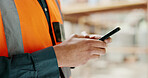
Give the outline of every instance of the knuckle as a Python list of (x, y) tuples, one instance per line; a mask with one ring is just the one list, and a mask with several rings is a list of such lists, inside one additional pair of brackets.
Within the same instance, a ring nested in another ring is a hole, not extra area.
[(107, 43), (111, 43), (112, 41), (111, 37), (110, 39), (109, 37), (108, 39), (104, 41)]
[(93, 40), (89, 39), (87, 39), (85, 40), (89, 43), (92, 43)]
[(89, 35), (85, 35), (85, 38), (90, 38), (90, 36)]
[(98, 50), (98, 53), (105, 54), (106, 53), (106, 49), (102, 48)]
[(102, 42), (102, 46), (105, 47), (108, 45), (104, 42)]
[(86, 41), (84, 41), (84, 45), (87, 47), (91, 44)]
[(106, 49), (102, 49), (102, 53), (105, 54), (106, 53)]
[(90, 40), (85, 40), (85, 42), (87, 45), (88, 46), (92, 46), (92, 41)]
[(76, 34), (71, 35), (74, 37), (75, 37), (79, 36)]
[(105, 47), (106, 46), (105, 42), (101, 41), (98, 41), (98, 44), (100, 44), (100, 46)]
[(86, 53), (89, 54), (90, 54), (90, 53), (92, 50), (92, 48), (90, 47), (88, 48)]

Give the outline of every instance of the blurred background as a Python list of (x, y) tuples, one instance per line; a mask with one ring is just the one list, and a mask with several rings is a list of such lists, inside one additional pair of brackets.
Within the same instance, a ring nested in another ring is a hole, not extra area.
[(145, 0), (61, 0), (62, 12), (63, 13), (65, 22), (64, 22), (66, 37), (67, 38), (72, 34), (74, 33), (81, 34), (81, 32), (86, 33), (92, 34), (103, 35), (105, 34), (117, 26), (119, 26), (123, 29), (121, 31), (113, 36), (112, 37), (113, 41), (110, 45), (109, 43), (107, 50), (107, 54), (102, 56), (99, 59), (91, 60), (86, 64), (82, 66), (77, 67), (74, 69), (72, 69), (72, 77), (75, 78), (148, 78), (148, 34), (147, 17), (148, 13), (147, 12), (147, 1)]

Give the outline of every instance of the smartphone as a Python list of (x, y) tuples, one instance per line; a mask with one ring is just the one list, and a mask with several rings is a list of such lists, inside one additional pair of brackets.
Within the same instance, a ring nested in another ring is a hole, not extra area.
[(105, 35), (101, 38), (99, 40), (103, 41), (107, 39), (114, 34), (121, 30), (121, 28), (119, 27), (117, 27)]

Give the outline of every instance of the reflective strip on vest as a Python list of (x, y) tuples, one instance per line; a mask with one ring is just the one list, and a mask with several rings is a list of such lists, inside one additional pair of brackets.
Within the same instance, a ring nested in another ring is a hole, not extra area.
[(40, 5), (37, 0), (14, 0), (17, 8), (20, 20), (21, 29), (22, 33), (23, 42), (24, 46), (24, 49), (25, 53), (30, 53), (46, 48), (53, 45), (52, 44), (51, 38), (49, 32), (48, 22), (47, 21), (44, 13)]
[(2, 18), (1, 15), (1, 9), (0, 11), (0, 38), (1, 36), (0, 41), (0, 56), (3, 56), (8, 57), (8, 52), (6, 40), (5, 35), (3, 24)]
[(9, 56), (11, 56), (17, 54), (24, 53), (23, 43), (22, 38), (21, 32), (20, 23), (18, 15), (17, 10), (16, 8), (13, 0), (1, 0), (0, 4), (2, 15), (3, 22), (4, 28), (6, 39), (8, 51)]
[[(0, 8), (2, 13), (2, 17), (0, 17), (0, 37), (1, 35), (0, 41), (0, 56), (8, 56), (8, 52), (9, 54), (9, 56), (22, 53), (31, 53), (48, 47), (53, 46), (49, 32), (49, 27), (46, 17), (42, 8), (38, 2), (37, 0), (0, 0)], [(48, 6), (50, 16), (52, 31), (53, 29), (54, 40), (56, 41), (56, 45), (57, 44), (62, 43), (57, 41), (56, 40), (56, 36), (55, 33), (53, 23), (57, 22), (60, 24), (55, 24), (61, 26), (62, 26), (63, 22), (61, 13), (59, 5), (59, 0), (58, 1), (52, 0), (46, 0), (46, 2)], [(71, 77), (70, 76), (70, 68), (62, 68), (65, 76), (67, 78)], [(62, 28), (63, 27), (58, 28), (61, 30)], [(1, 46), (1, 45), (3, 45), (5, 46)], [(5, 37), (6, 35), (6, 39)], [(7, 47), (8, 45), (8, 49)]]

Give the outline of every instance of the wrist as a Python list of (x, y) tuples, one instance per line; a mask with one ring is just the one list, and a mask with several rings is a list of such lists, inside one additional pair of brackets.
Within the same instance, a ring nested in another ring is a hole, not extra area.
[(63, 65), (61, 61), (62, 59), (61, 52), (61, 48), (60, 50), (59, 46), (55, 45), (57, 46), (53, 46), (56, 56), (58, 64), (58, 67), (62, 67)]

